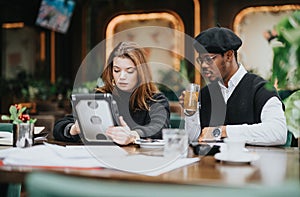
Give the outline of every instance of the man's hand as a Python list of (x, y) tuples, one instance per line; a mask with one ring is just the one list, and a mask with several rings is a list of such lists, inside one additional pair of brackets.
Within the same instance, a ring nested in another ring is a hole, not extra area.
[(180, 96), (179, 99), (179, 103), (183, 108), (184, 106), (184, 101), (185, 93), (187, 92), (183, 91)]

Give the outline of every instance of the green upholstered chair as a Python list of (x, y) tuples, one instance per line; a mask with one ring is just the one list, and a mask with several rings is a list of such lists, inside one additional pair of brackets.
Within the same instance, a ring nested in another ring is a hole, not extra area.
[(289, 131), (288, 131), (287, 135), (287, 139), (285, 145), (284, 143), (283, 147), (291, 147), (293, 139), (293, 133)]
[(13, 124), (11, 123), (0, 123), (0, 131), (3, 132), (13, 132)]
[(185, 122), (184, 117), (182, 117), (176, 113), (171, 113), (170, 118), (170, 127), (173, 128), (184, 128), (184, 126)]
[[(21, 184), (19, 184), (1, 183), (0, 186), (0, 190), (1, 196), (14, 197), (19, 197), (21, 192)], [(11, 123), (0, 123), (0, 132), (13, 132), (13, 124)]]
[(0, 186), (0, 196), (7, 197), (20, 197), (21, 193), (21, 184), (7, 184), (1, 183)]
[(190, 185), (183, 185), (163, 183), (136, 182), (126, 181), (120, 181), (108, 179), (90, 179), (68, 175), (54, 174), (43, 172), (32, 172), (26, 177), (25, 182), (26, 195), (29, 197), (80, 197), (84, 196), (87, 197), (139, 197), (151, 197), (155, 196), (174, 197), (184, 197), (207, 196), (211, 197), (215, 196), (230, 197), (236, 196), (251, 197), (280, 197), (285, 196), (294, 197), (299, 196), (300, 192), (299, 182), (293, 182), (274, 187), (261, 186), (237, 187), (221, 187)]

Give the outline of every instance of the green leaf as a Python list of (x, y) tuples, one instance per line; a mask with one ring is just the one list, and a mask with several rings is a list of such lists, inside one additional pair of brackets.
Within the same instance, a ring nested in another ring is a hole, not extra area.
[(13, 106), (10, 106), (9, 110), (10, 114), (17, 114), (17, 110), (16, 106), (12, 105)]
[(2, 115), (1, 118), (3, 120), (11, 120), (11, 118), (10, 117), (6, 115)]
[(13, 122), (13, 124), (19, 124), (23, 122), (19, 119), (15, 119)]
[(26, 107), (22, 107), (18, 112), (17, 117), (18, 115), (18, 117), (22, 115), (23, 113), (27, 108)]
[(284, 102), (284, 103), (286, 107), (285, 113), (287, 122), (288, 129), (293, 133), (296, 138), (300, 137), (300, 90), (298, 90), (288, 97)]
[(36, 117), (35, 119), (31, 119), (30, 118), (29, 123), (33, 123), (33, 124), (37, 121)]
[(11, 107), (10, 105), (9, 111), (11, 115), (10, 119), (11, 117), (11, 120), (15, 120), (18, 119), (17, 110), (16, 106), (12, 105)]

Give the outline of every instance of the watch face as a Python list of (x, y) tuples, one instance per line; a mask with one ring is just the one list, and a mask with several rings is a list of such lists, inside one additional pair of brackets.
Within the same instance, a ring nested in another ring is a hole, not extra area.
[(215, 137), (219, 137), (221, 133), (220, 128), (217, 128), (213, 130), (213, 136)]

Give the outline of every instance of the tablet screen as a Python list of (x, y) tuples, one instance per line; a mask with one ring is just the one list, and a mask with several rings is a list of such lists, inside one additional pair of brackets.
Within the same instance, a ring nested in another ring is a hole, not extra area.
[(113, 99), (111, 94), (101, 94), (95, 93), (97, 94), (82, 94), (78, 95), (74, 94), (72, 96), (72, 100), (73, 108), (75, 111), (75, 115), (80, 127), (82, 140), (86, 143), (91, 143), (96, 144), (106, 142), (113, 142), (109, 137), (105, 135), (105, 131), (106, 131), (108, 127), (118, 125), (118, 110), (116, 102)]

